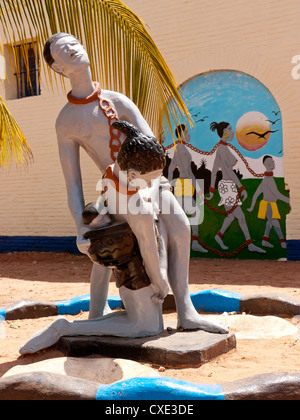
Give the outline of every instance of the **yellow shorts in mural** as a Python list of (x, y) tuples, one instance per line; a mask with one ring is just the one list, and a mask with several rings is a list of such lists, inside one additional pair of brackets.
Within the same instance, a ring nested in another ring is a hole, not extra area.
[(260, 204), (258, 218), (261, 219), (265, 220), (266, 218), (268, 206), (270, 203), (272, 210), (272, 218), (275, 219), (279, 219), (280, 221), (281, 217), (278, 208), (277, 203), (275, 202), (268, 202), (264, 200), (262, 200)]
[(189, 179), (184, 179), (178, 178), (176, 181), (174, 189), (174, 193), (176, 197), (193, 197), (195, 192), (195, 189), (192, 183)]

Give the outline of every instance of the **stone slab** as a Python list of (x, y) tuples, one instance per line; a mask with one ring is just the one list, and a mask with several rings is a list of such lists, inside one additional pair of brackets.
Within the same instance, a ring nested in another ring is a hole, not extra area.
[(182, 368), (191, 367), (198, 367), (236, 348), (236, 338), (234, 334), (223, 335), (221, 334), (213, 334), (202, 331), (187, 331), (181, 332), (172, 330), (172, 332), (166, 331), (155, 337), (133, 339), (102, 336), (83, 337), (85, 336), (71, 337), (62, 337), (58, 343), (58, 349), (63, 352), (66, 356), (73, 357), (84, 357), (92, 355), (98, 355), (116, 358), (123, 358), (140, 362), (144, 362), (166, 367)]

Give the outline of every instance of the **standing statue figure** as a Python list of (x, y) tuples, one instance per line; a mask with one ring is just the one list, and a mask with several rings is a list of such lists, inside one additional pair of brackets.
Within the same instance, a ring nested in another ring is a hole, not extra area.
[[(121, 120), (126, 121), (138, 128), (144, 135), (153, 138), (154, 136), (149, 126), (134, 103), (124, 95), (113, 91), (101, 90), (100, 84), (92, 81), (89, 58), (86, 51), (79, 41), (71, 34), (59, 33), (50, 38), (46, 43), (44, 50), (44, 56), (47, 63), (55, 72), (71, 80), (72, 90), (68, 95), (68, 102), (57, 117), (56, 128), (60, 158), (67, 189), (69, 207), (77, 228), (77, 243), (81, 252), (88, 254), (88, 249), (92, 243), (83, 236), (91, 229), (83, 224), (82, 213), (85, 207), (80, 164), (80, 147), (84, 149), (103, 174), (107, 167), (115, 162), (121, 146), (125, 139), (124, 134), (113, 128), (112, 123)], [(178, 325), (184, 329), (200, 329), (217, 333), (228, 333), (227, 329), (215, 323), (205, 321), (194, 308), (190, 297), (188, 284), (189, 276), (190, 241), (191, 237), (189, 222), (184, 212), (179, 205), (169, 188), (162, 188), (166, 183), (159, 177), (153, 188), (156, 193), (159, 208), (169, 209), (169, 213), (160, 215), (166, 229), (168, 237), (168, 273), (169, 281), (175, 297), (178, 317)], [(110, 312), (107, 302), (107, 296), (111, 272), (110, 268), (94, 264), (91, 275), (91, 295), (89, 319), (96, 319)], [(157, 250), (148, 247), (143, 257), (147, 271), (157, 284), (161, 284), (161, 278)], [(136, 214), (134, 223), (138, 225), (144, 222), (145, 215)]]

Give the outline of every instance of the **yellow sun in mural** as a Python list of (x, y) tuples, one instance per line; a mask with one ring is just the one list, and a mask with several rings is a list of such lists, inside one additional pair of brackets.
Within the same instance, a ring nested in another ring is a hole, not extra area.
[(254, 111), (245, 114), (240, 118), (237, 124), (236, 129), (236, 137), (239, 144), (245, 149), (251, 151), (256, 151), (260, 149), (265, 146), (268, 142), (271, 136), (271, 134), (276, 131), (272, 131), (269, 119), (262, 113)]

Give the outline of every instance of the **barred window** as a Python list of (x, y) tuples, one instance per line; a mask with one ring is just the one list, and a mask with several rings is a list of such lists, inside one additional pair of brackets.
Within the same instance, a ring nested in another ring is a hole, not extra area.
[[(19, 72), (13, 73), (16, 77), (17, 81), (17, 98), (21, 98), (40, 95), (40, 89), (39, 66), (39, 59), (37, 51), (36, 43), (28, 43), (23, 50), (21, 45), (15, 46), (16, 56), (19, 63)], [(27, 65), (29, 70), (29, 74), (28, 76), (27, 69)], [(24, 55), (24, 50), (25, 52), (25, 58)]]

